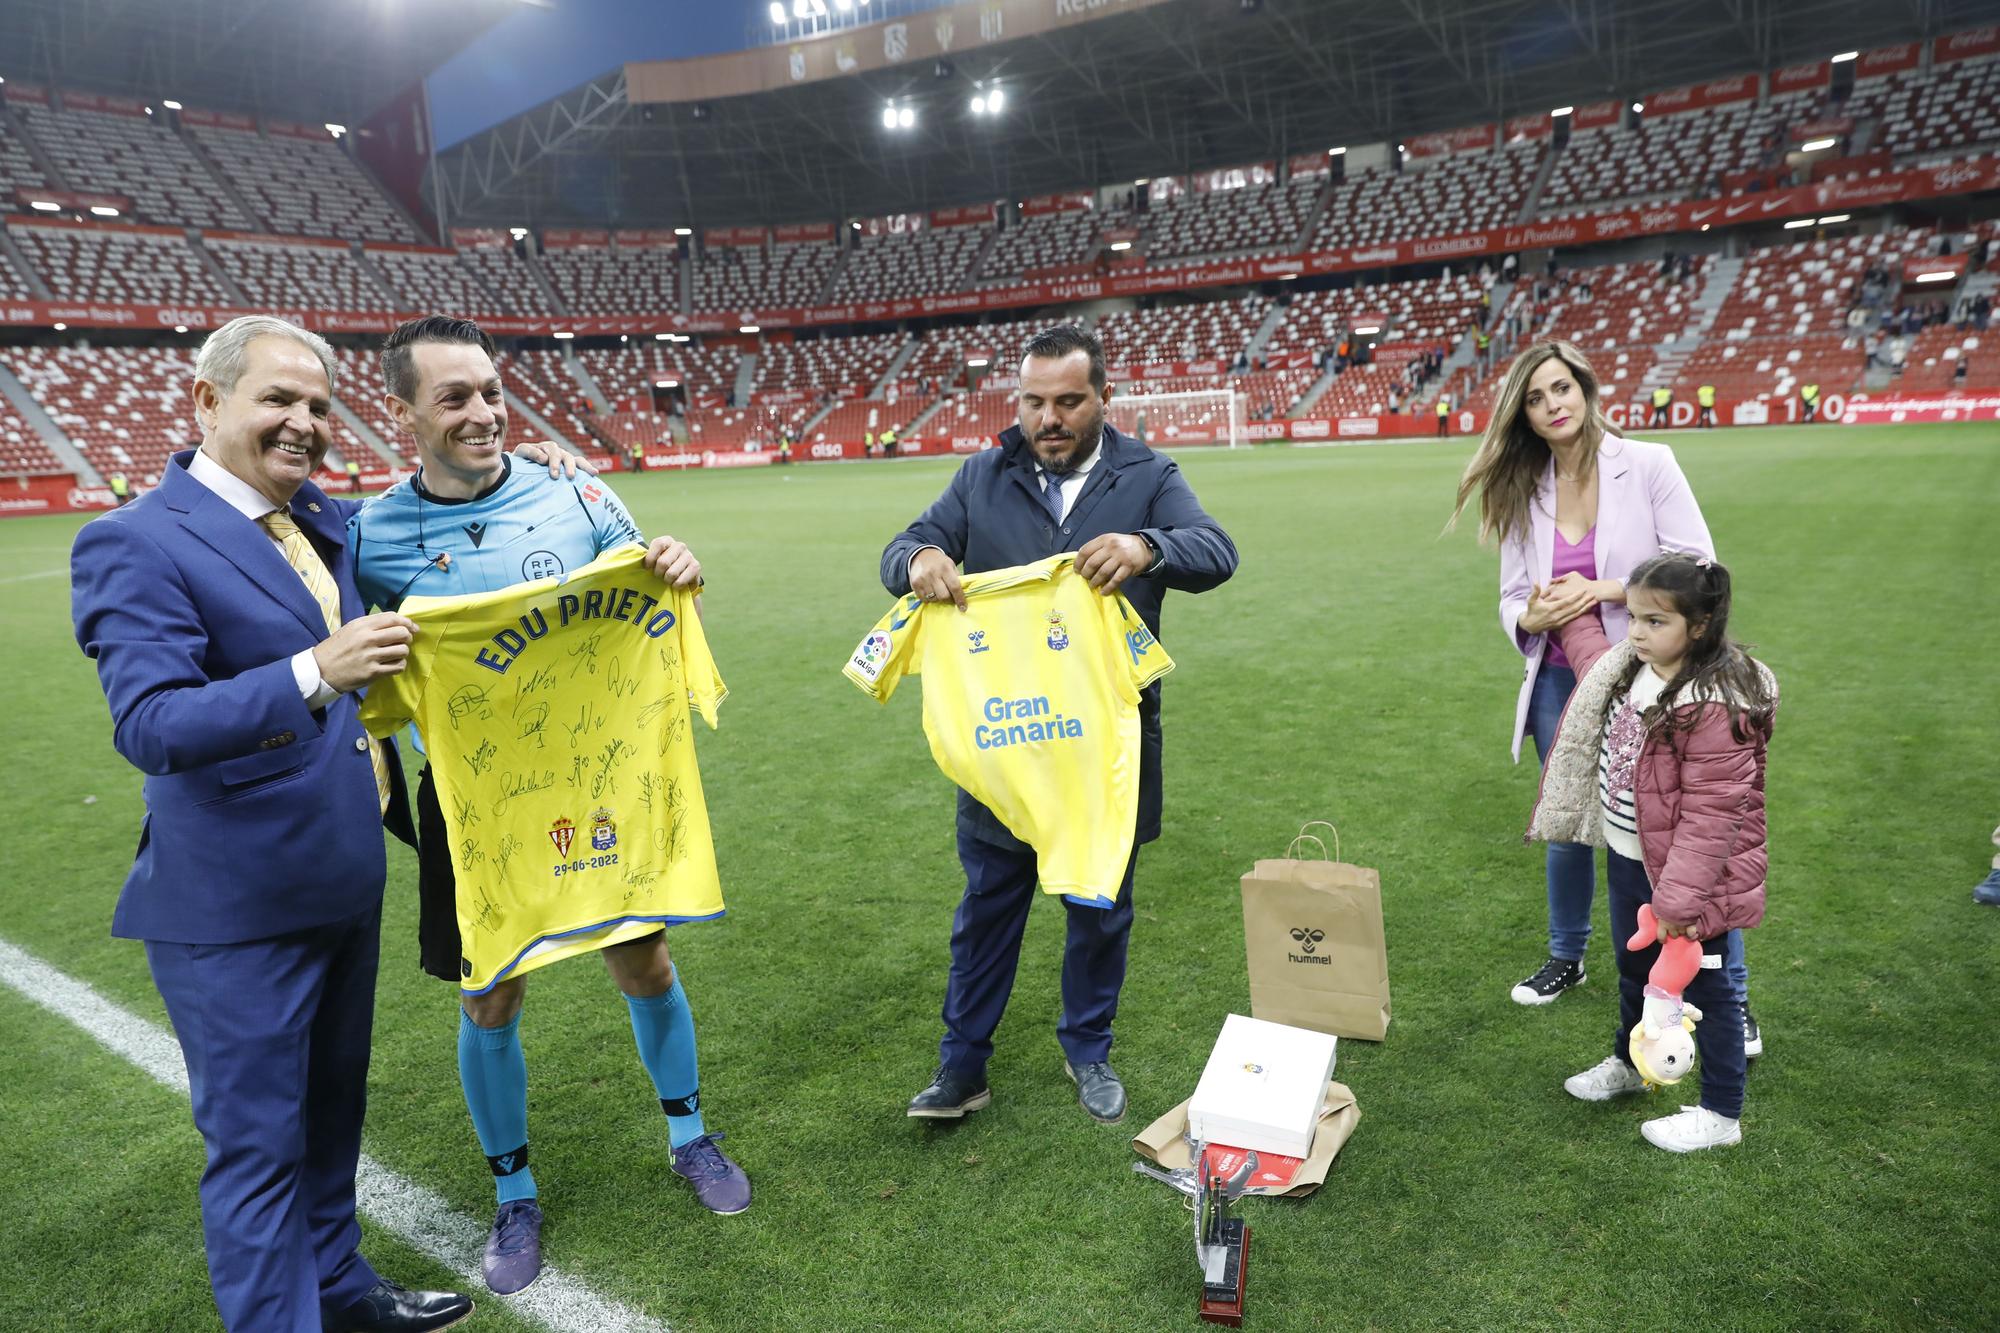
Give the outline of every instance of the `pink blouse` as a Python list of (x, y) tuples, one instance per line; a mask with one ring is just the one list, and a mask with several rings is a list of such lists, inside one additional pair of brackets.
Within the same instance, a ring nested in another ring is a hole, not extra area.
[[(1579, 543), (1573, 545), (1557, 527), (1555, 532), (1552, 559), (1551, 583), (1569, 573), (1576, 573), (1587, 579), (1596, 579), (1595, 537), (1596, 531), (1594, 525)], [(1570, 661), (1563, 652), (1558, 637), (1551, 635), (1545, 660), (1550, 666), (1570, 668)]]

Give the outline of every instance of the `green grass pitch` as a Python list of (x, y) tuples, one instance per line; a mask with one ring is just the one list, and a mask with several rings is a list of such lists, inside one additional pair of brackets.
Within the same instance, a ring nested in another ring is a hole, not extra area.
[[(706, 565), (708, 634), (733, 695), (699, 747), (731, 916), (672, 936), (699, 1021), (705, 1108), (757, 1184), (749, 1214), (713, 1219), (666, 1170), (665, 1131), (613, 986), (592, 959), (537, 973), (524, 1024), (549, 1261), (679, 1330), (1193, 1329), (1197, 1290), (1186, 1214), (1171, 1191), (1129, 1173), (1129, 1135), (1189, 1092), (1224, 1014), (1248, 1009), (1237, 877), (1311, 818), (1337, 821), (1348, 857), (1382, 870), (1395, 1018), (1385, 1043), (1342, 1042), (1338, 1073), (1357, 1093), (1364, 1119), (1322, 1192), (1306, 1201), (1254, 1200), (1249, 1328), (1991, 1328), (2000, 1324), (1999, 912), (1970, 904), (2000, 812), (2000, 428), (1981, 426), (1722, 430), (1672, 439), (1737, 581), (1736, 628), (1780, 675), (1785, 696), (1770, 765), (1770, 918), (1749, 939), (1753, 999), (1770, 1051), (1752, 1070), (1742, 1146), (1684, 1158), (1649, 1149), (1636, 1126), (1683, 1098), (1584, 1106), (1559, 1084), (1606, 1053), (1616, 996), (1601, 894), (1587, 987), (1544, 1011), (1512, 1005), (1506, 991), (1543, 956), (1541, 853), (1519, 842), (1536, 782), (1506, 754), (1519, 663), (1496, 629), (1496, 554), (1441, 528), (1469, 443), (1183, 453), (1190, 482), (1241, 547), (1241, 573), (1213, 594), (1169, 597), (1161, 638), (1180, 665), (1165, 686), (1167, 835), (1140, 856), (1132, 962), (1113, 1056), (1133, 1096), (1126, 1125), (1100, 1128), (1076, 1109), (1053, 1036), (1062, 911), (1039, 903), (993, 1069), (994, 1105), (954, 1128), (906, 1120), (902, 1106), (933, 1068), (949, 920), (959, 891), (948, 788), (924, 747), (915, 687), (880, 709), (839, 676), (846, 654), (887, 604), (875, 575), (880, 547), (946, 484), (949, 461), (649, 477), (618, 483), (644, 527), (687, 539)], [(195, 1196), (201, 1151), (182, 1102), (47, 1012), (0, 988), (0, 1328), (212, 1329)], [(113, 753), (102, 696), (69, 631), (66, 562), (76, 519), (0, 523), (0, 657), (15, 705), (5, 747), (0, 935), (161, 1022), (140, 948), (107, 935), (140, 814), (140, 776)], [(453, 992), (416, 970), (413, 858), (392, 848), (367, 1142), (375, 1158), (484, 1218), (492, 1189), (456, 1084)], [(447, 1276), (371, 1225), (367, 1251), (392, 1277), (435, 1286)], [(472, 1327), (526, 1327), (489, 1298)]]

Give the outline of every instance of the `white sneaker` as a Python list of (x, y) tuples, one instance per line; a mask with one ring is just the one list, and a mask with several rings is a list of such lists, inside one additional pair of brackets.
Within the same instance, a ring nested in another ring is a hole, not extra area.
[(1699, 1105), (1690, 1105), (1673, 1115), (1644, 1122), (1641, 1127), (1642, 1136), (1655, 1146), (1671, 1152), (1686, 1153), (1713, 1147), (1736, 1145), (1742, 1140), (1740, 1120), (1721, 1116)]
[(1614, 1056), (1608, 1057), (1597, 1065), (1565, 1080), (1563, 1086), (1570, 1095), (1585, 1101), (1606, 1101), (1621, 1096), (1640, 1092), (1645, 1089), (1645, 1082), (1633, 1067)]

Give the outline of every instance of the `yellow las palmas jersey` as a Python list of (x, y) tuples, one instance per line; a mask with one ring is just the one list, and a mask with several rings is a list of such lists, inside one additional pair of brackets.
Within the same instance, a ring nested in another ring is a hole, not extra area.
[(378, 737), (413, 721), (424, 739), (451, 841), (463, 951), (461, 989), (479, 994), (507, 976), (647, 934), (662, 924), (714, 918), (724, 910), (691, 732), (690, 705), (711, 725), (726, 693), (694, 610), (694, 591), (669, 588), (642, 567), (643, 547), (624, 545), (571, 574), (464, 597), (407, 599), (400, 609), (421, 627), (405, 670), (371, 686), (360, 716)]
[(842, 673), (877, 701), (886, 702), (904, 675), (922, 674), (924, 730), (938, 766), (1036, 852), (1042, 890), (1110, 905), (1118, 893), (1135, 836), (1140, 764), (1139, 690), (1172, 669), (1172, 661), (1124, 596), (1094, 593), (1066, 553), (1037, 563), (967, 576), (963, 581), (968, 609), (903, 597), (857, 647)]

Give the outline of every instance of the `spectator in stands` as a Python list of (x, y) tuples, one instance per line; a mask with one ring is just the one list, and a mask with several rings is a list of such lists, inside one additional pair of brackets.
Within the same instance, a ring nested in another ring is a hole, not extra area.
[(1449, 426), (1450, 400), (1448, 395), (1441, 394), (1436, 402), (1437, 436), (1441, 438), (1448, 434)]
[(1969, 372), (1969, 358), (1962, 354), (1957, 360), (1953, 373), (1953, 388), (1962, 388), (1967, 384)]
[(1820, 399), (1820, 389), (1817, 383), (1807, 383), (1802, 385), (1799, 391), (1799, 399), (1802, 405), (1804, 422), (1809, 424), (1817, 421)]
[(350, 493), (358, 495), (362, 491), (360, 463), (351, 457), (345, 460), (345, 474), (348, 480)]
[(1651, 393), (1652, 412), (1649, 422), (1649, 427), (1662, 428), (1670, 426), (1670, 408), (1672, 397), (1671, 389), (1663, 386), (1654, 388)]
[[(1481, 537), (1501, 544), (1500, 619), (1510, 642), (1529, 663), (1516, 700), (1512, 753), (1518, 763), (1522, 736), (1531, 734), (1544, 764), (1576, 678), (1552, 631), (1595, 607), (1610, 638), (1623, 639), (1629, 627), (1624, 585), (1626, 573), (1665, 548), (1715, 556), (1703, 515), (1668, 446), (1617, 437), (1603, 419), (1598, 378), (1581, 351), (1568, 342), (1550, 340), (1534, 344), (1517, 357), (1502, 384), (1480, 446), (1461, 478), (1452, 523), (1478, 491)], [(1591, 849), (1581, 844), (1550, 844), (1546, 864), (1549, 923), (1547, 960), (1510, 992), (1518, 1003), (1541, 1006), (1584, 981), (1595, 873)], [(1738, 948), (1725, 962), (1740, 998), (1747, 996), (1747, 977)], [(1761, 1037), (1746, 1010), (1746, 1050), (1761, 1054)]]
[(109, 486), (116, 505), (121, 507), (131, 499), (131, 489), (129, 479), (126, 474), (121, 471), (115, 471), (109, 477)]
[(1705, 428), (1712, 428), (1716, 423), (1715, 405), (1716, 401), (1716, 389), (1714, 385), (1705, 383), (1697, 387), (1697, 398), (1699, 409), (1698, 424)]
[(1992, 305), (1990, 295), (1983, 292), (1974, 300), (1973, 311), (1973, 325), (1976, 330), (1982, 332), (1987, 330), (1991, 315)]

